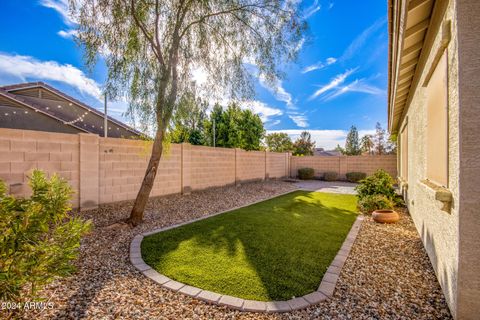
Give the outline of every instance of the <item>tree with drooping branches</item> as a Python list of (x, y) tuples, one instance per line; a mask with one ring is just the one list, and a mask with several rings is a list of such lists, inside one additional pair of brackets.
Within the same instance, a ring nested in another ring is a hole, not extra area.
[(163, 143), (167, 128), (180, 97), (194, 89), (193, 73), (200, 70), (207, 75), (203, 88), (212, 97), (247, 98), (253, 94), (252, 75), (248, 70), (247, 64), (255, 66), (255, 74), (272, 85), (283, 75), (277, 67), (296, 57), (298, 44), (306, 25), (299, 13), (297, 1), (261, 0), (70, 0), (71, 13), (78, 24), (78, 41), (85, 46), (86, 64), (93, 68), (100, 52), (104, 55), (108, 73), (105, 90), (109, 97), (127, 96), (129, 100), (128, 115), (145, 125), (154, 127), (154, 140), (151, 154), (144, 177), (128, 221), (131, 225), (138, 225), (143, 219), (143, 213), (153, 185), (163, 150)]

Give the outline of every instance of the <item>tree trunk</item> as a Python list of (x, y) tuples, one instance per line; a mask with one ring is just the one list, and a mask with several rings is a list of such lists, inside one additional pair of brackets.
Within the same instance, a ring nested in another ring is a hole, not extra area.
[(143, 214), (153, 186), (157, 172), (163, 149), (162, 143), (164, 134), (162, 129), (159, 127), (153, 143), (151, 156), (148, 164), (142, 184), (138, 193), (133, 207), (130, 216), (126, 221), (133, 226), (137, 226), (139, 224), (143, 221)]

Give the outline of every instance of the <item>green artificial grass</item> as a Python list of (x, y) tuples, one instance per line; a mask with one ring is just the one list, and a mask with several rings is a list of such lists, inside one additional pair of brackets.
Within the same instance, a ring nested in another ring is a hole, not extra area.
[(145, 237), (141, 245), (143, 259), (146, 263), (159, 272), (177, 281), (211, 291), (247, 299), (266, 301), (277, 300), (285, 300), (307, 294), (317, 289), (326, 270), (336, 255), (356, 218), (356, 197), (352, 195), (323, 193), (302, 191), (296, 191), (288, 194), (173, 229)]

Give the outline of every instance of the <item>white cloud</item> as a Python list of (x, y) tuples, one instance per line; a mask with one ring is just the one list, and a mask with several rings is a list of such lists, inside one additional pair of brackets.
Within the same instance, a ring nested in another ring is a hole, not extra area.
[(328, 6), (328, 8), (329, 10), (333, 8), (334, 4), (333, 2), (330, 2)]
[(57, 34), (62, 37), (66, 39), (70, 39), (76, 36), (77, 36), (77, 30), (71, 29), (67, 30), (60, 30)]
[[(345, 130), (305, 130), (310, 133), (312, 137), (312, 141), (316, 141), (316, 147), (323, 148), (330, 150), (334, 149), (337, 145), (344, 146), (346, 137), (349, 131)], [(298, 129), (287, 129), (283, 130), (267, 130), (267, 134), (277, 132), (283, 132), (288, 134), (293, 142), (297, 139), (304, 130)], [(376, 130), (359, 130), (359, 138), (363, 137), (366, 134), (374, 134)]]
[(367, 28), (351, 42), (339, 60), (344, 61), (350, 59), (365, 43), (370, 36), (375, 32), (381, 28), (387, 22), (386, 17), (382, 17), (376, 21), (372, 25)]
[(284, 89), (283, 86), (282, 81), (281, 81), (277, 79), (271, 83), (268, 82), (263, 75), (259, 75), (259, 81), (260, 85), (266, 89), (278, 100), (286, 103), (287, 108), (291, 109), (295, 109), (296, 108), (293, 102), (293, 100), (291, 94)]
[(308, 121), (307, 117), (304, 114), (293, 112), (289, 113), (288, 112), (288, 116), (298, 127), (302, 128), (304, 128), (308, 127)]
[(365, 79), (358, 79), (345, 86), (337, 88), (337, 90), (325, 96), (323, 100), (328, 101), (333, 99), (339, 96), (349, 92), (358, 92), (376, 95), (384, 94), (385, 91), (377, 87), (365, 83)]
[(321, 5), (318, 4), (318, 0), (315, 0), (311, 6), (305, 9), (304, 14), (303, 12), (304, 19), (307, 19), (317, 12), (321, 9)]
[(336, 62), (337, 60), (337, 59), (333, 57), (328, 57), (325, 62), (320, 61), (314, 64), (308, 66), (304, 68), (301, 72), (302, 74), (307, 73), (316, 70), (322, 69)]
[(263, 102), (255, 100), (251, 100), (247, 101), (242, 101), (240, 104), (241, 108), (245, 109), (249, 109), (254, 113), (259, 115), (262, 121), (262, 122), (266, 122), (270, 120), (270, 118), (275, 116), (279, 116), (283, 114), (282, 110), (270, 106)]
[(302, 49), (305, 42), (305, 38), (303, 36), (298, 42), (295, 47), (294, 51), (297, 52), (298, 52)]
[(355, 72), (358, 68), (354, 68), (356, 69), (350, 69), (341, 74), (339, 74), (334, 78), (327, 84), (321, 87), (317, 90), (310, 96), (308, 100), (312, 100), (323, 94), (328, 91), (336, 88), (344, 82), (348, 76)]
[(79, 69), (69, 64), (60, 64), (55, 61), (40, 61), (30, 56), (12, 55), (0, 53), (0, 75), (4, 75), (10, 78), (15, 78), (21, 81), (57, 81), (71, 86), (101, 101), (101, 91), (100, 86), (94, 80), (89, 78)]
[(69, 0), (40, 0), (40, 5), (54, 10), (59, 14), (60, 14), (64, 22), (68, 25), (72, 25), (76, 23), (70, 14), (69, 9)]
[(276, 125), (280, 124), (281, 120), (277, 120), (279, 119), (272, 121), (268, 124), (268, 127), (272, 127)]

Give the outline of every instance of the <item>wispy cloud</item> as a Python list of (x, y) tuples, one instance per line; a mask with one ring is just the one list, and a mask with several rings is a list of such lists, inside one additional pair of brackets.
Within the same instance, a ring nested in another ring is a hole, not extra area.
[(42, 6), (53, 9), (54, 10), (61, 16), (64, 22), (68, 25), (73, 25), (76, 23), (70, 14), (69, 9), (69, 0), (40, 0), (39, 2)]
[(305, 114), (300, 113), (296, 112), (290, 112), (289, 111), (288, 116), (297, 126), (301, 128), (305, 128), (308, 127), (308, 120)]
[(327, 84), (323, 86), (322, 86), (311, 95), (308, 100), (312, 100), (329, 91), (336, 88), (344, 82), (348, 76), (355, 72), (358, 68), (354, 68), (356, 69), (351, 69), (347, 70), (343, 73), (336, 76)]
[(265, 122), (269, 121), (271, 117), (278, 116), (282, 115), (283, 114), (282, 110), (278, 109), (279, 108), (272, 107), (263, 102), (256, 100), (250, 100), (248, 101), (244, 101), (240, 103), (241, 108), (246, 109), (250, 109), (253, 113), (258, 114), (263, 122)]
[(343, 87), (339, 87), (333, 92), (324, 96), (323, 100), (328, 101), (340, 96), (349, 92), (358, 92), (376, 95), (384, 94), (385, 91), (377, 87), (370, 85), (366, 83), (365, 79), (356, 79), (356, 80)]
[(266, 126), (271, 127), (278, 125), (279, 123), (280, 125), (281, 120), (277, 119), (277, 120), (272, 121)]
[(321, 9), (321, 5), (318, 2), (318, 0), (315, 0), (312, 4), (312, 5), (305, 9), (303, 13), (304, 20), (305, 19), (307, 19), (313, 15)]
[(351, 58), (366, 42), (369, 37), (374, 33), (384, 26), (387, 21), (386, 17), (382, 17), (376, 21), (370, 26), (360, 33), (350, 44), (339, 59), (341, 61), (345, 61)]
[(282, 81), (278, 79), (274, 79), (273, 81), (267, 81), (267, 79), (262, 75), (259, 76), (259, 81), (260, 85), (266, 89), (279, 101), (280, 101), (284, 102), (289, 109), (295, 109), (295, 107), (291, 94), (284, 89)]
[[(313, 141), (315, 141), (316, 147), (324, 148), (327, 150), (333, 150), (338, 144), (342, 146), (345, 144), (345, 140), (348, 133), (348, 130), (307, 130), (311, 135)], [(303, 130), (301, 129), (286, 129), (284, 130), (267, 130), (267, 134), (272, 133), (279, 132), (283, 132), (288, 134), (294, 142), (300, 135)], [(376, 130), (359, 130), (359, 136), (360, 138), (367, 134), (373, 134)]]
[(66, 39), (70, 39), (76, 36), (77, 36), (77, 30), (71, 29), (67, 30), (60, 30), (57, 34), (62, 37)]
[(89, 78), (79, 69), (69, 64), (60, 64), (55, 61), (40, 61), (30, 56), (12, 55), (4, 53), (0, 53), (0, 74), (10, 78), (15, 78), (21, 81), (55, 81), (63, 83), (73, 87), (81, 92), (89, 95), (101, 101), (101, 91), (100, 87), (94, 80)]
[(329, 10), (333, 8), (334, 7), (334, 3), (332, 2), (330, 2), (328, 6), (328, 8)]
[(333, 64), (337, 61), (337, 59), (333, 57), (329, 57), (324, 61), (320, 61), (314, 64), (308, 66), (304, 68), (301, 72), (303, 74), (313, 71), (325, 68), (326, 67)]
[(296, 51), (294, 52), (299, 52), (303, 47), (303, 46), (305, 43), (305, 39), (303, 36), (298, 42), (296, 45), (294, 50)]

